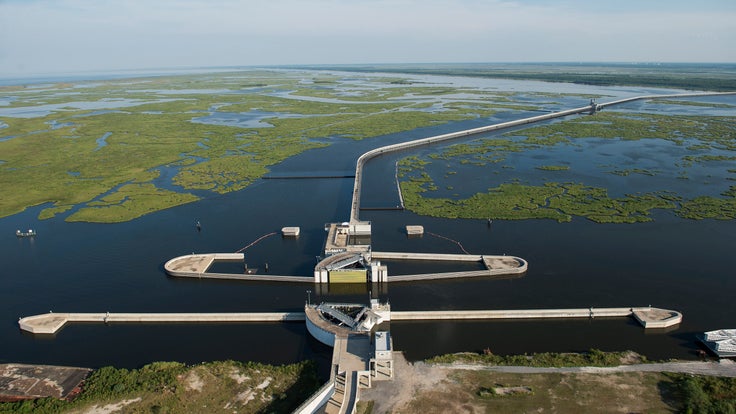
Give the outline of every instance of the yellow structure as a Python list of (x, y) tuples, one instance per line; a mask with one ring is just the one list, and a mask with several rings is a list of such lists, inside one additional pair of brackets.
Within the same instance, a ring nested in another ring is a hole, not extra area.
[(329, 283), (366, 283), (367, 279), (367, 269), (337, 269), (329, 271)]

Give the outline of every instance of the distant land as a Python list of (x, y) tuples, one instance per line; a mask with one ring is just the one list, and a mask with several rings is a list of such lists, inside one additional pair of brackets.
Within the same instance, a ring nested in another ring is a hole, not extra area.
[(396, 64), (295, 65), (287, 67), (297, 69), (354, 71), (359, 72), (375, 72), (501, 78), (521, 80), (534, 80), (552, 82), (565, 82), (581, 84), (619, 86), (639, 86), (719, 91), (736, 91), (736, 64), (732, 63), (597, 63), (541, 62), (539, 63), (470, 63)]

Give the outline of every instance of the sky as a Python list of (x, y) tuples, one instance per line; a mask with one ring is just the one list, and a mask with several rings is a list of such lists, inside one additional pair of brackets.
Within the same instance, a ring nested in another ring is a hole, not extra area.
[(736, 0), (349, 0), (0, 0), (0, 77), (121, 70), (192, 67), (327, 64), (485, 62), (736, 62)]

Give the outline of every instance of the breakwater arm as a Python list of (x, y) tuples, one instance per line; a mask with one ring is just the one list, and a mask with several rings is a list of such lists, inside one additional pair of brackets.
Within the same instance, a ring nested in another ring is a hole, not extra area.
[(177, 277), (216, 279), (253, 281), (308, 283), (314, 283), (313, 277), (299, 276), (288, 276), (265, 274), (256, 274), (215, 273), (207, 271), (217, 261), (243, 262), (244, 258), (244, 253), (208, 253), (206, 254), (195, 254), (180, 256), (167, 261), (164, 265), (165, 272), (170, 276)]
[(584, 318), (615, 317), (627, 317), (632, 316), (645, 328), (665, 328), (679, 324), (682, 319), (682, 314), (676, 311), (650, 307), (606, 308), (591, 308), (565, 309), (539, 309), (517, 310), (454, 310), (432, 311), (391, 311), (391, 320), (395, 321), (402, 320), (460, 320), (513, 319)]
[(231, 323), (266, 322), (305, 321), (304, 312), (273, 312), (251, 313), (116, 313), (104, 312), (102, 313), (51, 313), (36, 315), (19, 319), (19, 326), (21, 330), (36, 334), (55, 334), (68, 323), (210, 323)]

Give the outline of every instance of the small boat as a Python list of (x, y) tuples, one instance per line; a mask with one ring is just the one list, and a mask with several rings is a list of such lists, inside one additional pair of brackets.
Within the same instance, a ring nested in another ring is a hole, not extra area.
[(731, 358), (736, 357), (736, 329), (721, 329), (719, 330), (709, 331), (697, 337), (700, 342), (707, 347), (709, 351), (721, 358)]
[(22, 230), (16, 230), (16, 236), (19, 237), (33, 237), (37, 235), (36, 231), (32, 230), (34, 229), (29, 229), (25, 232), (20, 231)]

